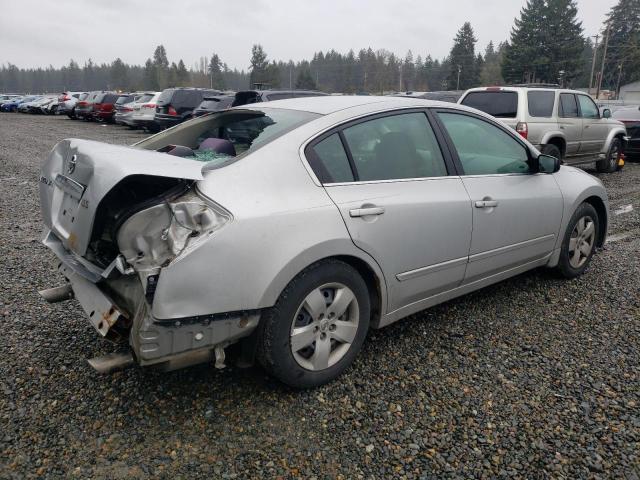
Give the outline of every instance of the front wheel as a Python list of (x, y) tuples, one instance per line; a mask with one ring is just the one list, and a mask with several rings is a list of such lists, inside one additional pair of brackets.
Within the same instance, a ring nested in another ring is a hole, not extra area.
[(620, 157), (622, 148), (622, 144), (620, 138), (613, 138), (611, 145), (605, 159), (597, 162), (596, 165), (598, 172), (603, 173), (612, 173), (620, 169), (619, 164)]
[(561, 151), (559, 147), (553, 144), (544, 144), (541, 150), (541, 153), (551, 156), (556, 158), (562, 163), (563, 160)]
[(336, 260), (329, 260), (314, 264), (303, 271), (289, 283), (274, 306), (261, 319), (258, 332), (257, 357), (267, 372), (293, 388), (307, 388), (319, 386), (335, 379), (353, 362), (363, 343), (369, 327), (370, 303), (367, 286), (357, 271), (346, 263)]
[(599, 223), (597, 211), (591, 204), (586, 203), (582, 203), (574, 213), (570, 220), (563, 240), (557, 271), (566, 278), (574, 278), (582, 274), (587, 268), (592, 259), (599, 233)]

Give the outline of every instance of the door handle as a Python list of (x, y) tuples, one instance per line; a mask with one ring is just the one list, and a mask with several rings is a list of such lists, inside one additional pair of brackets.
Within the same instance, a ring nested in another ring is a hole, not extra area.
[(349, 212), (350, 217), (358, 217), (369, 216), (380, 215), (384, 214), (385, 210), (383, 207), (364, 207), (366, 208), (350, 209)]
[(490, 208), (497, 207), (498, 205), (498, 201), (494, 200), (484, 200), (480, 201), (476, 201), (475, 203), (475, 207), (478, 208)]

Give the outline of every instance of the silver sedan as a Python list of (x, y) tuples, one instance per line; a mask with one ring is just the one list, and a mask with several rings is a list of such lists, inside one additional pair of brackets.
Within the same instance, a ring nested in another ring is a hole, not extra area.
[(55, 147), (44, 164), (40, 179), (40, 198), (46, 230), (44, 242), (60, 260), (59, 269), (68, 282), (40, 293), (51, 303), (75, 297), (100, 336), (124, 343), (122, 353), (89, 360), (101, 372), (135, 363), (172, 369), (211, 360), (220, 368), (231, 360), (248, 365), (256, 358), (267, 371), (289, 385), (302, 388), (320, 385), (337, 377), (353, 362), (370, 328), (381, 328), (416, 312), (537, 267), (550, 267), (568, 279), (584, 273), (596, 248), (604, 244), (608, 218), (608, 199), (601, 182), (583, 171), (560, 165), (558, 159), (543, 155), (513, 131), (482, 112), (458, 105), (406, 98), (333, 96), (276, 101), (235, 108), (198, 118), (126, 147), (75, 139), (64, 140)]

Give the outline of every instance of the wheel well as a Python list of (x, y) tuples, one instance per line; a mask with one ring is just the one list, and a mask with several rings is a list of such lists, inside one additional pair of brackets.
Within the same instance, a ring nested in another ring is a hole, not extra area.
[(591, 204), (595, 209), (598, 215), (599, 225), (599, 236), (596, 244), (599, 248), (603, 246), (606, 238), (607, 222), (606, 208), (602, 199), (596, 196), (592, 196), (584, 200), (585, 202)]
[(382, 291), (379, 278), (370, 266), (363, 260), (354, 256), (344, 255), (339, 256), (330, 257), (344, 262), (348, 264), (358, 271), (364, 280), (368, 289), (371, 305), (371, 318), (370, 323), (373, 328), (378, 326), (381, 315), (381, 299)]
[(560, 149), (562, 157), (563, 156), (564, 156), (566, 152), (566, 143), (562, 138), (558, 137), (553, 137), (547, 141), (547, 145), (548, 144), (554, 145)]

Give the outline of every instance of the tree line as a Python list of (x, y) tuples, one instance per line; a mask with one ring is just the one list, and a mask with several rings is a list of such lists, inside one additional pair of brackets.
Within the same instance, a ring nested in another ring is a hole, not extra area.
[(587, 87), (594, 81), (591, 72), (594, 65), (603, 66), (602, 88), (616, 90), (621, 84), (640, 79), (640, 0), (619, 0), (608, 14), (597, 44), (584, 34), (575, 0), (528, 0), (515, 20), (509, 39), (498, 44), (490, 43), (480, 50), (471, 22), (464, 23), (455, 36), (449, 55), (442, 59), (434, 58), (429, 54), (415, 56), (411, 50), (403, 57), (384, 49), (364, 48), (343, 53), (333, 50), (316, 52), (312, 58), (296, 62), (270, 60), (261, 44), (252, 46), (249, 71), (232, 69), (214, 52), (188, 68), (182, 59), (170, 63), (164, 46), (159, 45), (143, 65), (128, 65), (118, 58), (109, 64), (94, 64), (90, 58), (82, 67), (73, 59), (63, 68), (22, 68), (9, 64), (0, 66), (0, 91), (45, 92), (68, 90), (159, 90), (172, 86), (212, 87), (223, 90), (242, 90), (256, 84), (277, 88), (318, 89), (329, 92), (360, 93), (381, 93), (391, 91), (463, 90), (481, 85), (499, 85), (529, 82), (555, 83), (565, 86)]

